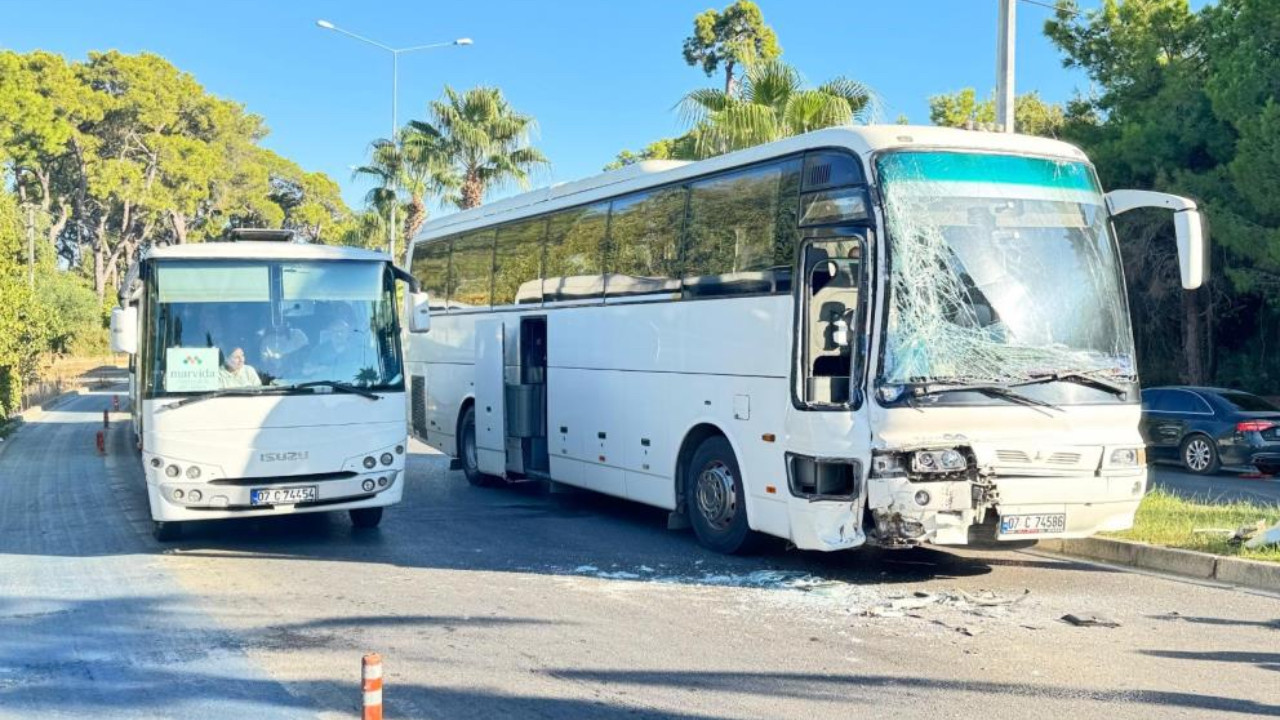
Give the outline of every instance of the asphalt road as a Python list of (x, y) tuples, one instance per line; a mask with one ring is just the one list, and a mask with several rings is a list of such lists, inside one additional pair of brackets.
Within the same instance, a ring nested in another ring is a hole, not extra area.
[(1280, 505), (1280, 478), (1253, 478), (1227, 473), (1204, 476), (1186, 472), (1173, 465), (1158, 465), (1150, 470), (1151, 484), (1186, 498), (1204, 500), (1213, 503), (1244, 501), (1267, 505)]
[[(171, 547), (151, 541), (140, 470), (118, 421), (107, 458), (96, 457), (92, 444), (108, 395), (79, 396), (0, 445), (0, 717), (348, 718), (357, 716), (360, 655), (375, 650), (385, 656), (387, 718), (569, 718), (1022, 717), (1194, 718), (1280, 716), (1280, 598), (1059, 560), (1024, 550), (814, 554), (774, 547), (757, 557), (724, 559), (701, 550), (689, 533), (666, 531), (663, 513), (589, 494), (549, 495), (534, 488), (474, 489), (438, 455), (414, 453), (405, 503), (389, 510), (380, 530), (359, 533), (341, 515), (204, 523)], [(1099, 613), (1120, 627), (1074, 627), (1059, 620), (1066, 613)]]

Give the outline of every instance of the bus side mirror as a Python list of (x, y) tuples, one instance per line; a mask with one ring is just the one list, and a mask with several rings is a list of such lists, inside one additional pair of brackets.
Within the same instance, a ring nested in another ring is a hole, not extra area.
[(1136, 208), (1159, 208), (1173, 211), (1182, 287), (1187, 290), (1197, 289), (1203, 284), (1209, 272), (1208, 232), (1207, 223), (1192, 199), (1174, 195), (1150, 191), (1128, 190), (1116, 190), (1104, 195), (1110, 215), (1115, 216)]
[(1174, 217), (1177, 247), (1183, 288), (1189, 290), (1199, 288), (1207, 278), (1209, 267), (1208, 236), (1207, 225), (1204, 218), (1198, 210), (1186, 210), (1175, 213)]
[(137, 307), (118, 308), (112, 310), (110, 321), (110, 347), (113, 352), (135, 354), (137, 350)]
[(414, 292), (408, 294), (409, 307), (408, 316), (409, 329), (411, 333), (425, 333), (430, 331), (430, 313), (428, 292)]

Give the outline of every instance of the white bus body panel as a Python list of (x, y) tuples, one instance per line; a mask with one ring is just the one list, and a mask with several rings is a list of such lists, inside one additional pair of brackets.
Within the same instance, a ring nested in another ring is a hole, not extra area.
[(502, 319), (483, 321), (477, 324), (477, 331), (474, 336), (475, 345), (476, 435), (477, 465), (480, 472), (505, 478), (507, 467), (505, 446), (504, 327)]
[[(404, 481), (406, 437), (403, 393), (395, 392), (374, 401), (355, 395), (337, 394), (214, 398), (172, 410), (156, 412), (158, 408), (181, 398), (143, 401), (143, 461), (153, 519), (161, 521), (201, 520), (351, 509), (392, 505), (401, 499)], [(318, 504), (254, 508), (249, 504), (252, 489), (317, 485)], [(173, 489), (182, 489), (186, 498), (194, 488), (203, 494), (200, 503), (180, 502), (173, 497)], [(175, 479), (165, 475), (165, 467), (177, 464), (181, 472)], [(200, 467), (200, 477), (193, 481), (185, 473), (189, 466)], [(362, 462), (371, 455), (378, 463), (370, 470)], [(366, 479), (375, 482), (372, 493), (362, 487)], [(384, 452), (394, 458), (389, 466), (380, 461)], [(388, 485), (378, 488), (378, 479), (387, 478)], [(160, 467), (153, 467), (152, 459), (160, 459)]]

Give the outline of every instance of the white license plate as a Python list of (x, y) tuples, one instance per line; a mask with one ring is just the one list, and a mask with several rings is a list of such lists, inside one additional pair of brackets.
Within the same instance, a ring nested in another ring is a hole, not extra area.
[(299, 487), (252, 489), (251, 494), (251, 505), (257, 506), (261, 505), (296, 504), (301, 502), (316, 501), (318, 497), (318, 486), (305, 486)]
[(1066, 526), (1066, 513), (1054, 513), (1050, 514), (1025, 514), (1000, 516), (1000, 535), (1028, 535), (1064, 533)]

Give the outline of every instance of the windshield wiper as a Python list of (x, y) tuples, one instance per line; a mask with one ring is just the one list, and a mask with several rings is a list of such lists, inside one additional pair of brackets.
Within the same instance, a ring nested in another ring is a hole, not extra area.
[(237, 388), (225, 388), (204, 393), (200, 395), (187, 397), (176, 402), (156, 408), (155, 412), (162, 412), (216, 397), (258, 395), (272, 388), (266, 387), (239, 387)]
[(382, 400), (381, 396), (369, 390), (352, 385), (348, 383), (337, 381), (323, 380), (321, 381), (312, 381), (294, 384), (274, 386), (270, 389), (285, 391), (312, 388), (328, 387), (337, 392), (353, 394), (372, 400)]
[(1029, 406), (1048, 408), (1061, 411), (1061, 407), (1049, 402), (1027, 396), (1014, 390), (1009, 386), (997, 384), (976, 384), (936, 385), (932, 386), (925, 384), (913, 388), (912, 395), (916, 398), (955, 392), (975, 392), (994, 397)]
[(1046, 373), (1037, 373), (1032, 375), (1032, 379), (1011, 384), (1009, 387), (1023, 387), (1061, 381), (1074, 383), (1113, 394), (1123, 399), (1127, 396), (1128, 391), (1124, 386), (1109, 380), (1100, 377), (1096, 374), (1102, 371), (1074, 370), (1065, 370)]

